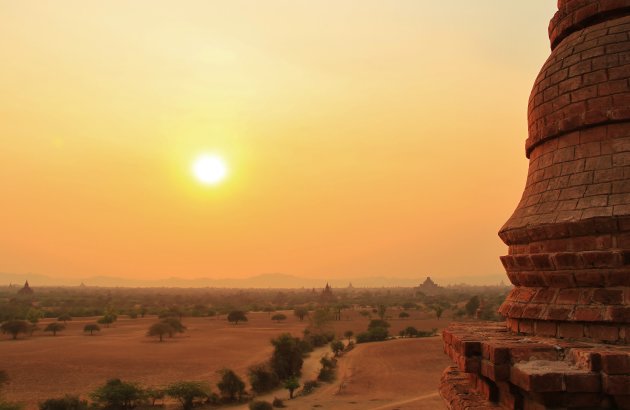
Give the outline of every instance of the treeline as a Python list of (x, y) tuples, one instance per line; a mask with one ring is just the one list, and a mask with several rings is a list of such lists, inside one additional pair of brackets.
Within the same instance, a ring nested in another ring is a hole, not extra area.
[[(197, 317), (223, 315), (236, 310), (247, 312), (271, 312), (304, 308), (312, 311), (322, 303), (320, 290), (297, 289), (284, 291), (257, 289), (239, 290), (207, 289), (188, 289), (114, 288), (35, 288), (35, 295), (23, 297), (16, 296), (16, 288), (0, 288), (0, 322), (15, 319), (29, 320), (29, 316), (37, 315), (41, 318), (55, 318), (65, 314), (75, 317), (103, 316), (109, 313), (139, 317), (147, 315), (160, 315), (169, 310), (175, 310), (183, 316)], [(451, 311), (455, 314), (465, 314), (461, 306), (475, 296), (481, 301), (488, 320), (505, 296), (508, 290), (500, 288), (490, 288), (482, 293), (469, 293), (458, 290), (446, 290), (438, 295), (425, 295), (410, 288), (360, 290), (334, 289), (334, 299), (325, 302), (331, 307), (347, 308), (351, 306), (368, 307), (380, 306), (408, 308), (437, 312)]]

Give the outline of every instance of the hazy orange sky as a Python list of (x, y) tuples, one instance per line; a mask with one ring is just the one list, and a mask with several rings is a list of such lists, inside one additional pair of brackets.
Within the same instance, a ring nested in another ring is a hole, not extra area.
[[(270, 272), (325, 278), (381, 275), (401, 277), (486, 275), (504, 272), (498, 258), (507, 251), (496, 233), (515, 208), (524, 186), (527, 168), (524, 152), (527, 99), (536, 74), (550, 52), (546, 31), (557, 2), (549, 0), (507, 1), (341, 0), (287, 1), (42, 1), (0, 1), (0, 272), (41, 274), (75, 278), (98, 275), (146, 278), (243, 277)], [(201, 185), (190, 173), (192, 161), (202, 153), (217, 153), (229, 164), (229, 178), (215, 187)]]

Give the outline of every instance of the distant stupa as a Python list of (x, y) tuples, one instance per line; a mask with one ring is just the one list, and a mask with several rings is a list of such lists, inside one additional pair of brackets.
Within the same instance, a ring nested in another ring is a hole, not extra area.
[(26, 280), (24, 286), (18, 291), (18, 295), (25, 296), (29, 296), (33, 294), (34, 292), (32, 288), (30, 286), (28, 280)]
[(334, 296), (332, 290), (332, 289), (328, 283), (326, 283), (326, 285), (321, 294), (320, 297), (322, 303), (329, 303), (333, 301), (334, 300)]
[(428, 276), (427, 277), (423, 283), (417, 287), (417, 292), (420, 292), (426, 295), (433, 295), (441, 291), (442, 288), (438, 285)]

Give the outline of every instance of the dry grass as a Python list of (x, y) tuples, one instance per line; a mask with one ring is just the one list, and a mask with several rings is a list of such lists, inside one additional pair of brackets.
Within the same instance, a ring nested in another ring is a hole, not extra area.
[[(33, 336), (14, 341), (5, 336), (0, 340), (1, 364), (12, 380), (6, 389), (6, 399), (25, 403), (27, 409), (35, 408), (39, 401), (68, 393), (85, 396), (108, 379), (114, 377), (137, 382), (147, 386), (161, 386), (177, 380), (204, 380), (214, 384), (218, 379), (216, 371), (228, 366), (244, 378), (250, 365), (264, 361), (270, 357), (272, 350), (269, 340), (285, 331), (300, 337), (308, 321), (301, 322), (290, 312), (285, 312), (289, 320), (279, 324), (272, 321), (267, 313), (250, 313), (248, 322), (236, 326), (215, 318), (183, 318), (188, 329), (186, 333), (160, 343), (156, 339), (145, 337), (147, 329), (157, 318), (121, 319), (113, 325), (92, 336), (83, 333), (83, 326), (95, 319), (76, 319), (68, 323), (67, 329), (56, 336), (39, 332)], [(447, 320), (428, 319), (427, 314), (411, 311), (412, 319), (392, 319), (391, 333), (395, 334), (404, 327), (413, 326), (425, 330), (445, 325)], [(339, 335), (349, 329), (356, 333), (366, 329), (369, 320), (352, 311), (346, 311), (339, 322), (333, 322), (332, 326)], [(420, 373), (428, 368), (417, 361)], [(431, 376), (431, 383), (435, 386), (439, 377)], [(49, 320), (39, 324), (42, 329)], [(396, 346), (388, 342), (382, 346)], [(441, 352), (434, 353), (444, 359)], [(397, 317), (397, 312), (391, 312), (392, 316)], [(398, 386), (392, 384), (395, 393)]]

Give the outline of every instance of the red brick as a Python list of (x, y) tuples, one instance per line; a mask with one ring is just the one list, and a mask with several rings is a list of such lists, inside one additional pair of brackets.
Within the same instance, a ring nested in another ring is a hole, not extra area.
[(623, 374), (630, 375), (630, 353), (604, 352), (600, 352), (602, 371), (607, 374), (612, 375), (618, 375)]
[(601, 381), (601, 377), (599, 373), (578, 373), (574, 374), (568, 373), (570, 374), (565, 374), (564, 378), (567, 392), (575, 393), (584, 392), (600, 392), (602, 388)]
[(615, 395), (627, 395), (630, 390), (630, 375), (611, 375), (603, 374), (602, 377), (603, 391), (608, 394)]
[(572, 339), (578, 339), (584, 337), (584, 324), (579, 323), (562, 322), (558, 324), (558, 337)]

